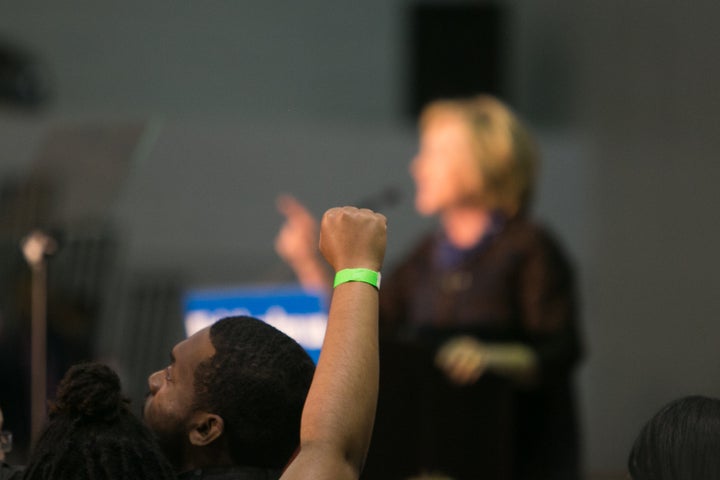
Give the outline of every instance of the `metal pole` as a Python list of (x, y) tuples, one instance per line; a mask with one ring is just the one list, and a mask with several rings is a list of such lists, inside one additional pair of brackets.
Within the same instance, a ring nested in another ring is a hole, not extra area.
[(31, 323), (31, 370), (32, 374), (31, 383), (31, 437), (32, 445), (35, 445), (41, 433), (46, 419), (47, 390), (47, 324), (46, 311), (47, 289), (46, 281), (47, 277), (46, 263), (44, 259), (32, 266)]
[(35, 231), (26, 237), (21, 244), (24, 256), (31, 269), (31, 437), (32, 445), (36, 444), (44, 426), (47, 412), (47, 287), (47, 266), (45, 257), (55, 251), (57, 245), (52, 238), (39, 231)]

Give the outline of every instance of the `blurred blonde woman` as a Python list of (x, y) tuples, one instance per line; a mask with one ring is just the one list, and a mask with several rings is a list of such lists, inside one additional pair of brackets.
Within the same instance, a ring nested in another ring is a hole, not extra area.
[[(435, 101), (424, 108), (419, 121), (420, 139), (418, 152), (408, 168), (416, 186), (415, 207), (420, 215), (438, 217), (438, 229), (428, 233), (399, 265), (383, 279), (380, 301), (381, 334), (384, 340), (419, 345), (434, 352), (435, 367), (460, 388), (472, 386), (487, 376), (499, 378), (513, 390), (513, 432), (497, 441), (510, 441), (516, 479), (580, 479), (578, 438), (571, 373), (582, 355), (577, 329), (576, 302), (573, 269), (562, 248), (548, 231), (528, 218), (538, 169), (538, 153), (532, 136), (508, 107), (493, 96), (483, 95), (470, 98)], [(303, 285), (316, 288), (329, 284), (329, 278), (317, 254), (315, 221), (307, 210), (294, 199), (284, 196), (278, 204), (287, 219), (276, 240), (276, 251), (292, 266)], [(428, 465), (460, 479), (473, 477), (478, 458), (468, 457), (465, 465)], [(472, 412), (457, 411), (458, 418), (472, 418)]]

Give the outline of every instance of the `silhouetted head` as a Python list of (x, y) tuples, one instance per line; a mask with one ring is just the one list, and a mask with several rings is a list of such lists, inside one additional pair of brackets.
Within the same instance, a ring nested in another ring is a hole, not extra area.
[(145, 421), (157, 435), (164, 450), (178, 470), (223, 465), (238, 465), (269, 468), (283, 468), (299, 444), (300, 417), (314, 371), (314, 364), (303, 348), (288, 336), (262, 321), (249, 317), (228, 317), (193, 335), (173, 348), (170, 366), (151, 375), (149, 379), (150, 391), (144, 410)]
[(118, 376), (109, 368), (101, 364), (89, 363), (74, 366), (67, 372), (58, 389), (57, 398), (50, 411), (49, 422), (33, 452), (23, 478), (29, 480), (67, 479), (80, 480), (171, 479), (175, 477), (170, 464), (161, 452), (152, 434), (128, 409), (129, 401), (122, 395)]
[(663, 408), (647, 422), (636, 439), (629, 456), (628, 465), (629, 472), (633, 480), (703, 480), (720, 478), (720, 400), (699, 396), (689, 396), (672, 402)]

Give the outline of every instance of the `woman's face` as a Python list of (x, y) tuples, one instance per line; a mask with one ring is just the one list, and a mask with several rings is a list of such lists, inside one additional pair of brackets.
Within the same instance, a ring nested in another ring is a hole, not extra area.
[(476, 150), (473, 146), (470, 129), (460, 115), (447, 112), (430, 119), (421, 132), (419, 151), (409, 167), (416, 186), (415, 208), (421, 215), (430, 215), (441, 213), (449, 208), (467, 205), (477, 205), (482, 191), (482, 180)]

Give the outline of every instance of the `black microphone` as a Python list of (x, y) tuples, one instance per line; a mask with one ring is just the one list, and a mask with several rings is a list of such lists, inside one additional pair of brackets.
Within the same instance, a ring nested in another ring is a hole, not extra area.
[(366, 208), (375, 211), (379, 211), (385, 209), (394, 207), (400, 203), (403, 197), (403, 192), (398, 186), (387, 186), (375, 194), (365, 197), (356, 203), (359, 208)]

